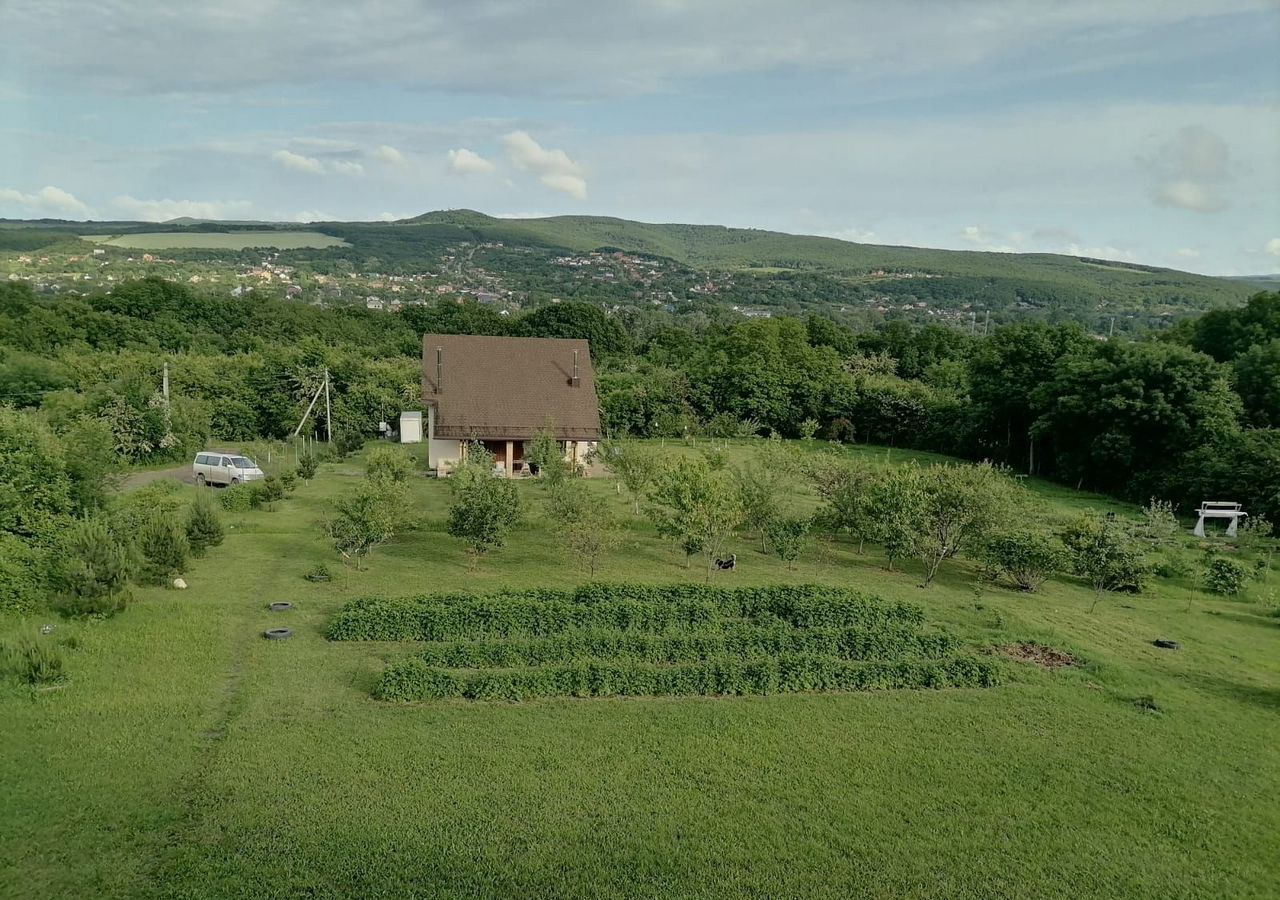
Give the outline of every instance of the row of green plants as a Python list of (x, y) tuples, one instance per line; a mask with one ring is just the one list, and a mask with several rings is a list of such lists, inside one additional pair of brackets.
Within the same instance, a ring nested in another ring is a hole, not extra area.
[(803, 653), (853, 660), (889, 660), (909, 658), (943, 658), (958, 649), (958, 639), (944, 633), (917, 633), (913, 628), (902, 626), (832, 628), (826, 627), (798, 628), (785, 624), (759, 625), (737, 622), (717, 631), (679, 631), (659, 634), (597, 629), (565, 632), (543, 638), (484, 639), (434, 643), (416, 652), (416, 658), (430, 665), (448, 668), (508, 668), (579, 662), (594, 659), (627, 660), (651, 663), (683, 663), (718, 658), (753, 658)]
[(650, 586), (623, 584), (595, 584), (572, 591), (508, 591), (488, 595), (440, 594), (400, 598), (369, 597), (349, 602), (333, 618), (326, 633), (330, 640), (436, 641), (478, 636), (548, 635), (594, 627), (656, 633), (673, 629), (719, 627), (738, 619), (759, 623), (784, 622), (800, 628), (896, 625), (920, 625), (924, 612), (916, 605), (886, 601), (851, 590), (814, 585), (753, 588), (721, 588), (702, 585)]
[(388, 701), (416, 701), (453, 698), (477, 700), (521, 700), (550, 697), (765, 695), (775, 693), (971, 687), (991, 687), (1001, 682), (999, 665), (993, 659), (961, 655), (947, 659), (853, 662), (819, 654), (787, 653), (772, 657), (754, 658), (720, 657), (669, 666), (631, 660), (595, 660), (506, 671), (451, 672), (414, 657), (402, 660), (385, 669), (374, 691), (375, 698)]

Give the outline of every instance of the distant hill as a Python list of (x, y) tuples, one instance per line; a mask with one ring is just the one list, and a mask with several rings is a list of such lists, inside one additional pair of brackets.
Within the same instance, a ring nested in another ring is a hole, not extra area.
[(1246, 276), (1227, 276), (1228, 280), (1242, 283), (1250, 285), (1266, 291), (1273, 291), (1280, 290), (1280, 273), (1270, 274)]
[[(530, 219), (502, 219), (467, 209), (431, 212), (406, 220), (402, 224), (453, 226), (493, 240), (521, 241), (579, 251), (611, 248), (666, 257), (692, 267), (714, 269), (780, 269), (872, 278), (882, 271), (888, 275), (907, 273), (937, 276), (908, 284), (913, 296), (935, 300), (948, 293), (973, 292), (983, 284), (1002, 294), (1012, 293), (1037, 306), (1079, 306), (1092, 302), (1153, 310), (1203, 309), (1237, 304), (1259, 289), (1257, 283), (1231, 280), (1163, 268), (1107, 260), (1042, 253), (1022, 254), (948, 250), (853, 243), (832, 238), (709, 225), (653, 224), (608, 217), (564, 216)], [(891, 285), (895, 294), (905, 293), (901, 282)]]

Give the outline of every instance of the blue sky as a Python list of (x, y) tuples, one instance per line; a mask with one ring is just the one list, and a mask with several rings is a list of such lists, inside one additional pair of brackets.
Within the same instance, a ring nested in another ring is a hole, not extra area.
[(592, 214), (776, 229), (878, 243), (1099, 256), (1218, 274), (1280, 272), (1280, 5), (1274, 0), (1075, 0), (1071, 3), (664, 0), (633, 2), (375, 0), (342, 6), (294, 0), (175, 2), (5, 0), (0, 6), (0, 216), (152, 220), (181, 216), (298, 221), (395, 218), (440, 208), (469, 207), (497, 215)]

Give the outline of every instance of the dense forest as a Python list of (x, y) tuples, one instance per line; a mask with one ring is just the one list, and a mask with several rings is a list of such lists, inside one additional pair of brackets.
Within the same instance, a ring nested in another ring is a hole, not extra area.
[[(1159, 497), (1188, 511), (1206, 499), (1231, 499), (1275, 520), (1280, 512), (1280, 294), (1257, 294), (1241, 309), (1212, 311), (1145, 340), (1097, 340), (1074, 324), (1036, 322), (1001, 326), (985, 337), (944, 326), (891, 322), (860, 332), (821, 315), (748, 320), (718, 314), (674, 317), (636, 308), (607, 315), (600, 304), (564, 302), (508, 318), (481, 304), (444, 301), (391, 314), (319, 308), (259, 296), (215, 297), (160, 279), (144, 279), (84, 297), (41, 298), (23, 284), (0, 284), (0, 539), (6, 544), (0, 580), (18, 578), (25, 553), (49, 544), (63, 523), (103, 502), (105, 476), (126, 466), (185, 460), (209, 441), (239, 442), (290, 435), (327, 368), (333, 380), (333, 429), (340, 453), (376, 436), (378, 423), (419, 405), (420, 335), (434, 332), (587, 338), (596, 357), (605, 429), (610, 436), (805, 436), (906, 447), (993, 461), (1013, 469), (1137, 500)], [(161, 367), (168, 362), (172, 402), (159, 401)], [(307, 428), (325, 429), (323, 412)]]

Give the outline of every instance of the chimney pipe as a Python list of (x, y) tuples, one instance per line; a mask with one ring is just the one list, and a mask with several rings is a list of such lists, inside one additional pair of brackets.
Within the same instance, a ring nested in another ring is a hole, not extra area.
[(573, 374), (571, 383), (573, 387), (578, 387), (580, 384), (579, 369), (579, 363), (578, 359), (579, 355), (579, 350), (573, 350)]
[(437, 375), (435, 391), (436, 395), (442, 393), (443, 347), (436, 347), (436, 363)]

